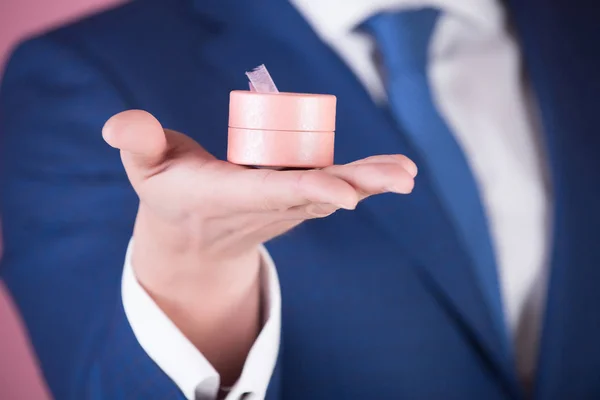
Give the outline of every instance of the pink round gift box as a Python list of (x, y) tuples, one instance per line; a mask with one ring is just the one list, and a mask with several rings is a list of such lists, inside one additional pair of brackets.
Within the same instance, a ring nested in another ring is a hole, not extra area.
[(228, 146), (228, 160), (235, 164), (251, 166), (285, 168), (319, 168), (333, 165), (336, 109), (336, 97), (332, 95), (292, 93), (261, 93), (250, 91), (231, 91), (230, 96)]

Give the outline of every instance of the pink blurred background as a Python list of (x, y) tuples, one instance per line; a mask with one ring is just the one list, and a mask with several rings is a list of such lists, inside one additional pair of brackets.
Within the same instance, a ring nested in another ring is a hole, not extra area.
[[(34, 360), (22, 326), (3, 287), (0, 282), (0, 399), (13, 400), (43, 400), (48, 398), (46, 389)], [(9, 50), (21, 39), (29, 35), (52, 27), (95, 11), (122, 2), (119, 0), (0, 0), (0, 75), (3, 70)]]
[(9, 49), (20, 39), (27, 35), (41, 31), (63, 23), (67, 21), (109, 6), (123, 2), (119, 0), (0, 0), (0, 70), (2, 70)]

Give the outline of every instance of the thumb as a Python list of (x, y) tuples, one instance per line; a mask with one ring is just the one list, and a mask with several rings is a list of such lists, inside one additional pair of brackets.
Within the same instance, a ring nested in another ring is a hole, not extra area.
[(142, 171), (153, 168), (161, 164), (164, 160), (167, 154), (168, 146), (165, 132), (157, 119), (148, 112), (140, 110), (128, 110), (115, 115), (108, 120), (105, 124), (102, 131), (102, 135), (105, 141), (111, 146), (121, 150), (123, 157), (127, 159), (131, 166)]

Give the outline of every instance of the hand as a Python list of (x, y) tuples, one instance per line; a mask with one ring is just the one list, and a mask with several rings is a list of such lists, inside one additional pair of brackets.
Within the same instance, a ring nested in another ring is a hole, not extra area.
[[(140, 203), (134, 235), (133, 267), (139, 280), (161, 307), (205, 354), (215, 345), (203, 343), (209, 335), (205, 326), (217, 328), (230, 322), (233, 308), (250, 304), (248, 298), (256, 295), (259, 264), (258, 246), (308, 219), (326, 217), (341, 208), (351, 210), (365, 197), (385, 192), (408, 193), (412, 190), (417, 169), (413, 162), (401, 155), (384, 155), (371, 157), (344, 165), (335, 165), (319, 170), (300, 170), (280, 171), (248, 168), (215, 159), (197, 143), (183, 134), (164, 129), (154, 117), (146, 112), (133, 110), (117, 114), (108, 121), (103, 130), (103, 136), (108, 144), (121, 150), (122, 161), (130, 181), (140, 198)], [(251, 315), (248, 324), (256, 326), (257, 315)], [(188, 306), (195, 303), (193, 310)]]
[(134, 110), (121, 113), (111, 118), (104, 127), (103, 136), (110, 145), (121, 150), (122, 160), (130, 180), (139, 197), (144, 213), (156, 221), (178, 229), (177, 239), (186, 238), (184, 242), (161, 238), (180, 251), (193, 251), (209, 260), (223, 260), (234, 259), (254, 249), (260, 244), (287, 231), (304, 220), (327, 216), (341, 208), (354, 209), (358, 202), (368, 196), (385, 192), (408, 193), (412, 190), (417, 169), (413, 162), (401, 155), (374, 156), (345, 165), (336, 165), (319, 170), (278, 171), (266, 169), (251, 169), (216, 159), (190, 138), (180, 133), (163, 129), (158, 121), (148, 113)]

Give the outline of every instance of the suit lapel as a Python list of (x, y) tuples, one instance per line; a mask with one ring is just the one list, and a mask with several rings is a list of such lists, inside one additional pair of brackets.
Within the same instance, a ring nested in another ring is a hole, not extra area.
[[(401, 196), (389, 194), (376, 196), (365, 201), (359, 206), (359, 211), (364, 211), (382, 229), (395, 240), (399, 252), (411, 258), (424, 284), (439, 301), (440, 305), (449, 313), (485, 360), (490, 364), (512, 393), (517, 391), (511, 356), (508, 352), (505, 333), (501, 332), (487, 305), (487, 298), (476, 274), (474, 261), (461, 240), (456, 227), (437, 193), (427, 166), (388, 112), (375, 106), (356, 81), (348, 74), (346, 82), (329, 80), (329, 92), (338, 95), (338, 123), (336, 145), (339, 158), (336, 162), (342, 163), (376, 154), (398, 153), (407, 155), (419, 165), (419, 173), (413, 193), (407, 196)], [(336, 69), (341, 72), (345, 67), (339, 64)]]
[(597, 397), (600, 392), (600, 347), (597, 342), (600, 337), (600, 289), (600, 248), (599, 244), (600, 210), (597, 203), (600, 190), (600, 138), (598, 131), (598, 113), (600, 109), (600, 53), (598, 42), (600, 35), (600, 17), (593, 2), (579, 2), (576, 6), (565, 0), (554, 0), (549, 3), (514, 1), (512, 6), (524, 48), (528, 70), (540, 107), (552, 171), (552, 180), (555, 205), (551, 273), (538, 369), (536, 397), (542, 399), (584, 398)]
[[(344, 63), (320, 40), (292, 6), (286, 2), (277, 0), (262, 0), (259, 13), (254, 2), (235, 2), (235, 6), (225, 11), (226, 5), (217, 6), (208, 1), (196, 2), (197, 11), (218, 20), (229, 21), (229, 26), (211, 42), (198, 49), (204, 66), (214, 65), (214, 72), (222, 77), (233, 90), (247, 87), (242, 71), (262, 63), (266, 64), (280, 90), (289, 91), (335, 94), (338, 98), (338, 112), (336, 140), (336, 163), (344, 163), (377, 154), (401, 153), (413, 158), (421, 167), (414, 192), (410, 196), (382, 195), (369, 199), (360, 205), (356, 215), (365, 215), (395, 240), (399, 252), (413, 260), (425, 285), (438, 300), (482, 358), (483, 364), (489, 366), (512, 393), (518, 392), (510, 354), (506, 350), (506, 339), (491, 316), (482, 288), (475, 275), (473, 260), (462, 244), (428, 177), (429, 173), (389, 113), (375, 105), (360, 83)], [(240, 32), (244, 32), (247, 42), (240, 41)]]

